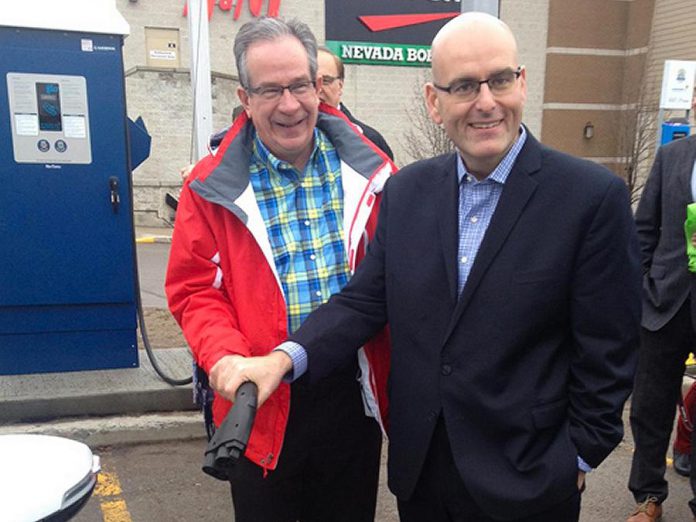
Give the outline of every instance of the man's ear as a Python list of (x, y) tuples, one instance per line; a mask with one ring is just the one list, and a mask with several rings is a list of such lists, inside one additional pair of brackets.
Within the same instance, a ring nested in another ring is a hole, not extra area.
[(521, 72), (519, 80), (523, 99), (523, 102), (526, 102), (527, 96), (526, 70), (526, 69), (523, 65)]
[(243, 87), (239, 86), (237, 88), (237, 95), (248, 117), (251, 118), (251, 113), (249, 105), (249, 95)]
[(425, 84), (424, 93), (425, 103), (431, 118), (435, 124), (439, 125), (442, 124), (442, 119), (439, 107), (440, 103), (436, 90), (432, 83), (429, 82)]

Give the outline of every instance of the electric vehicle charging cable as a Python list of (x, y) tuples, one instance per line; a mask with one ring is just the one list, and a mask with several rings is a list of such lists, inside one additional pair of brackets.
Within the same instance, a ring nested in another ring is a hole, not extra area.
[[(173, 386), (184, 386), (192, 383), (194, 378), (190, 377), (179, 379), (175, 378), (167, 374), (158, 363), (150, 344), (145, 323), (142, 304), (137, 257), (137, 250), (135, 242), (135, 225), (133, 222), (134, 257), (136, 293), (136, 302), (139, 328), (145, 351), (149, 360), (158, 376), (165, 382)], [(190, 148), (190, 157), (192, 160), (195, 131), (195, 115), (192, 119), (192, 128)], [(196, 69), (190, 72), (197, 76), (200, 60), (196, 60)], [(199, 17), (199, 24), (198, 37), (200, 40), (201, 34), (200, 25), (203, 19)], [(193, 81), (194, 86), (193, 97), (195, 100), (197, 82)], [(132, 181), (131, 183), (131, 201), (132, 199)], [(200, 45), (197, 45), (197, 49), (200, 49)]]
[(165, 382), (173, 386), (184, 386), (192, 383), (192, 377), (178, 379), (169, 375), (162, 369), (157, 360), (150, 344), (145, 323), (142, 303), (137, 254), (137, 248), (134, 240), (134, 254), (135, 290), (137, 313), (140, 332), (145, 351), (152, 366), (159, 377)]

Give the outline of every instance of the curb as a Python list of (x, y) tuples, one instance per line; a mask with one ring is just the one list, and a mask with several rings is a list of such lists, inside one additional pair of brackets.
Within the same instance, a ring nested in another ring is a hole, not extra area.
[[(167, 384), (158, 376), (147, 358), (141, 360), (137, 367), (37, 374), (3, 376), (0, 380), (0, 426), (7, 424), (32, 424), (42, 421), (81, 418), (92, 418), (101, 419), (111, 416), (134, 417), (156, 413), (190, 411), (195, 409), (191, 396), (191, 385), (183, 387), (174, 387)], [(167, 374), (179, 377), (191, 375), (191, 355), (186, 347), (154, 350), (159, 365)]]
[(144, 236), (136, 238), (136, 243), (139, 244), (166, 243), (171, 243), (171, 236)]
[(13, 434), (37, 434), (63, 437), (78, 441), (92, 447), (162, 442), (176, 440), (205, 439), (206, 436), (202, 414), (197, 411), (192, 412), (172, 412), (131, 416), (116, 416), (97, 418), (72, 418), (40, 423), (12, 424), (0, 426), (0, 435)]

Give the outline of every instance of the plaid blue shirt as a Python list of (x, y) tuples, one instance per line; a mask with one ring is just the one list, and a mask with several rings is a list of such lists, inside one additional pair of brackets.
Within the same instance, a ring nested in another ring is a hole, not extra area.
[(489, 176), (479, 181), (467, 171), (460, 155), (457, 155), (457, 172), (460, 186), (459, 203), (458, 293), (461, 294), (486, 231), (497, 206), (504, 185), (518, 155), (526, 140), (526, 131), (522, 125), (518, 138), (502, 160)]
[(275, 157), (255, 135), (253, 142), (253, 150), (250, 162), (250, 180), (267, 230), (276, 268), (286, 299), (289, 333), (294, 332), (309, 314), (345, 285), (350, 276), (343, 238), (343, 191), (339, 158), (334, 147), (323, 133), (315, 128), (314, 133), (314, 147), (304, 171), (300, 171), (290, 164)]

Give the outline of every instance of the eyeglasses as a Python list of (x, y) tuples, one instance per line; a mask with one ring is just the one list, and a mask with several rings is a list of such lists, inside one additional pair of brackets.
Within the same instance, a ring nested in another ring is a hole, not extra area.
[(469, 79), (467, 78), (456, 80), (448, 86), (441, 86), (433, 83), (434, 87), (439, 90), (444, 91), (462, 101), (472, 101), (478, 96), (482, 84), (487, 84), (490, 90), (493, 95), (501, 95), (511, 90), (523, 70), (523, 66), (519, 66), (516, 70), (508, 69), (501, 72), (497, 73), (486, 79), (482, 80)]
[(280, 99), (286, 89), (296, 98), (301, 98), (306, 96), (315, 91), (315, 81), (306, 80), (287, 85), (265, 85), (258, 87), (245, 89), (250, 93), (258, 96), (267, 101), (274, 101)]
[(331, 85), (334, 81), (342, 79), (343, 78), (339, 77), (328, 75), (323, 75), (321, 76), (323, 85)]

